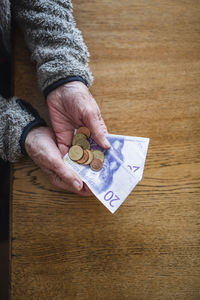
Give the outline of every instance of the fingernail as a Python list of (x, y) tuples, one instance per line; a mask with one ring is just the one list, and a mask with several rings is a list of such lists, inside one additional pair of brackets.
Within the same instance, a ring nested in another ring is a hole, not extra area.
[(110, 148), (111, 146), (108, 140), (105, 138), (104, 140), (104, 144), (105, 148)]
[(76, 190), (80, 191), (82, 187), (79, 181), (75, 180), (74, 179), (73, 185)]

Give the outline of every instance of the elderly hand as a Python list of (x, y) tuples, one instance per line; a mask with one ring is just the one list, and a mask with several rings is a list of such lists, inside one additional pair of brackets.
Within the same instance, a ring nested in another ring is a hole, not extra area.
[(47, 174), (49, 178), (51, 183), (57, 187), (85, 196), (91, 195), (92, 193), (75, 172), (67, 167), (64, 163), (60, 152), (56, 145), (55, 141), (55, 137), (52, 130), (47, 127), (39, 127), (31, 130), (28, 134), (25, 141), (25, 146), (27, 154), (31, 157), (34, 162)]
[(63, 157), (68, 151), (71, 144), (74, 129), (79, 127), (84, 126), (88, 127), (92, 134), (97, 144), (98, 144), (105, 149), (111, 147), (105, 137), (107, 130), (106, 126), (101, 116), (99, 108), (96, 102), (92, 96), (88, 89), (83, 83), (78, 81), (74, 81), (63, 85), (51, 92), (47, 97), (47, 101), (51, 122), (56, 136), (58, 147)]

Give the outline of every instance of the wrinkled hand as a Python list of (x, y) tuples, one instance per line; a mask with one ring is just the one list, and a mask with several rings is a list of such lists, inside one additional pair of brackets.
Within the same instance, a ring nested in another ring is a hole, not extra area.
[(34, 162), (47, 174), (49, 178), (51, 183), (57, 187), (85, 196), (91, 195), (92, 194), (88, 188), (74, 171), (68, 168), (64, 163), (60, 152), (55, 142), (55, 137), (52, 130), (47, 127), (39, 127), (31, 130), (28, 134), (25, 141), (25, 146), (27, 154), (31, 157)]
[(108, 142), (105, 137), (107, 130), (106, 126), (101, 116), (99, 108), (96, 102), (89, 91), (89, 90), (83, 83), (78, 81), (73, 81), (75, 82), (68, 83), (61, 86), (50, 93), (47, 98), (47, 102), (51, 121), (56, 137), (58, 146), (60, 151), (63, 157), (68, 151), (73, 137), (74, 129), (79, 127), (84, 126), (88, 127), (92, 134), (96, 142), (102, 147), (106, 149), (110, 147)]

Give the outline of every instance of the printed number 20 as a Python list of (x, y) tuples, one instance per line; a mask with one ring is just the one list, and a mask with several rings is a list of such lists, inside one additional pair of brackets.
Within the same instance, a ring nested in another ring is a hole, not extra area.
[(112, 204), (115, 200), (116, 201), (121, 199), (111, 191), (109, 191), (105, 194), (104, 199), (106, 201), (110, 201), (109, 204), (112, 208), (113, 207), (115, 206)]

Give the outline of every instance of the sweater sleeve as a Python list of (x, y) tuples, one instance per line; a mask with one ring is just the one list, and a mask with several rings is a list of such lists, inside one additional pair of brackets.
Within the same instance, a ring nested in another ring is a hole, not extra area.
[(60, 81), (61, 82), (67, 78), (72, 77), (82, 78), (86, 83), (87, 87), (91, 85), (93, 78), (88, 65), (89, 53), (87, 47), (84, 42), (80, 31), (76, 27), (75, 21), (72, 14), (72, 4), (70, 0), (39, 0), (35, 1), (29, 0), (13, 0), (13, 13), (22, 30), (24, 31), (26, 43), (31, 51), (33, 60), (36, 61), (38, 81), (40, 87), (43, 92), (55, 83)]
[(25, 152), (25, 140), (28, 133), (31, 129), (37, 126), (42, 126), (46, 125), (45, 121), (40, 118), (36, 110), (32, 108), (32, 106), (24, 101), (16, 98), (16, 97), (10, 98), (12, 99), (7, 100), (0, 96), (0, 158), (7, 161), (14, 162), (18, 160)]

